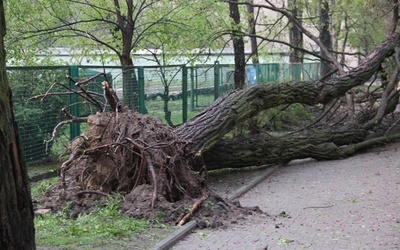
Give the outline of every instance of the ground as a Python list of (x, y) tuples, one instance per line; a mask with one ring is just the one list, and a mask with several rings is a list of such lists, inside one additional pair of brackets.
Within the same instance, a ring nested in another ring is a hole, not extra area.
[(257, 205), (272, 217), (252, 216), (239, 223), (230, 223), (227, 228), (214, 230), (206, 229), (195, 231), (173, 247), (174, 250), (187, 249), (286, 249), (345, 249), (349, 250), (362, 249), (400, 249), (400, 199), (399, 195), (400, 185), (399, 141), (394, 143), (381, 145), (370, 149), (347, 159), (328, 161), (316, 161), (311, 159), (297, 160), (277, 169), (273, 174), (239, 199), (242, 205), (247, 206)]
[[(400, 218), (393, 212), (398, 211), (400, 202), (397, 195), (399, 189), (400, 169), (397, 159), (399, 154), (400, 142), (372, 148), (356, 156), (341, 160), (319, 162), (308, 159), (293, 162), (286, 166), (280, 168), (270, 177), (261, 183), (255, 188), (240, 198), (240, 202), (246, 206), (258, 205), (266, 214), (256, 214), (235, 220), (226, 221), (225, 226), (215, 229), (199, 229), (177, 244), (173, 249), (188, 249), (188, 247), (204, 249), (235, 249), (235, 246), (242, 247), (241, 242), (257, 249), (267, 246), (274, 246), (278, 249), (296, 249), (300, 248), (315, 249), (332, 244), (343, 246), (347, 249), (358, 249), (352, 243), (379, 248), (379, 244), (386, 244), (387, 249), (396, 249), (400, 241), (398, 236), (400, 232)], [(262, 168), (253, 169), (246, 169), (213, 171), (207, 177), (211, 188), (224, 198), (266, 170)], [(159, 241), (179, 228), (173, 227), (166, 229), (154, 227), (149, 229), (146, 235), (132, 235), (130, 242), (111, 242), (109, 246), (102, 246), (96, 249), (150, 249)], [(221, 243), (214, 248), (206, 244), (216, 244)], [(236, 233), (243, 236), (238, 242)], [(97, 247), (87, 246), (92, 249)]]
[[(217, 193), (223, 198), (226, 198), (236, 190), (249, 182), (260, 174), (266, 168), (246, 168), (242, 169), (228, 169), (209, 172), (208, 179), (211, 189)], [(99, 246), (95, 244), (88, 246), (82, 246), (78, 244), (80, 249), (116, 249), (114, 248), (123, 249), (149, 249), (168, 235), (179, 229), (179, 226), (171, 226), (167, 227), (158, 225), (151, 226), (147, 229), (145, 234), (141, 233), (132, 235), (129, 241), (125, 240), (121, 241), (113, 240), (107, 245), (103, 245)], [(233, 218), (224, 225), (219, 225), (220, 229), (228, 226), (232, 221), (234, 224), (237, 219)], [(244, 223), (246, 216), (240, 216), (238, 223)], [(45, 250), (56, 249), (38, 246), (37, 250)], [(33, 169), (33, 174), (41, 170)], [(254, 212), (254, 214), (259, 214), (258, 212)], [(58, 248), (59, 250), (63, 248)]]

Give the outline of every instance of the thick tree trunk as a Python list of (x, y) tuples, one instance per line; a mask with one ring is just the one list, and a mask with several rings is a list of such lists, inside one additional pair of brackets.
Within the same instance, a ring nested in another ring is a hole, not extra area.
[(35, 249), (35, 240), (33, 220), (33, 209), (31, 200), (29, 184), (25, 161), (21, 151), (21, 147), (12, 109), (11, 92), (7, 82), (5, 66), (5, 53), (3, 39), (5, 32), (5, 21), (4, 16), (3, 1), (0, 1), (0, 84), (0, 249)]
[[(227, 168), (241, 168), (251, 166), (258, 166), (272, 164), (283, 164), (296, 159), (313, 158), (317, 160), (329, 160), (345, 158), (353, 155), (359, 150), (365, 149), (375, 145), (389, 142), (400, 138), (400, 133), (395, 134), (388, 136), (379, 136), (366, 139), (368, 134), (366, 130), (354, 126), (352, 127), (345, 127), (338, 129), (327, 129), (323, 131), (317, 131), (311, 135), (292, 135), (280, 137), (270, 137), (263, 135), (259, 135), (249, 138), (236, 138), (228, 140), (222, 140), (217, 144), (213, 148), (203, 155), (204, 162), (208, 170)], [(195, 166), (195, 170), (199, 170), (201, 166)]]
[(254, 116), (260, 112), (260, 111), (286, 104), (300, 103), (305, 105), (326, 104), (337, 98), (342, 96), (348, 91), (354, 87), (365, 83), (379, 68), (381, 63), (385, 58), (393, 53), (395, 46), (399, 43), (400, 33), (397, 33), (388, 39), (379, 46), (356, 68), (342, 75), (330, 79), (325, 82), (300, 82), (254, 86), (245, 90), (237, 90), (224, 97), (217, 100), (214, 104), (192, 119), (175, 130), (180, 139), (191, 142), (192, 149), (204, 155), (210, 150), (234, 127), (249, 118)]

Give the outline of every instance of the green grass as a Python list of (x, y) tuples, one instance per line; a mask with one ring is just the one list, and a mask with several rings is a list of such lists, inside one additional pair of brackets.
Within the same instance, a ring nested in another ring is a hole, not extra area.
[[(190, 98), (188, 98), (188, 111), (187, 117), (188, 121), (209, 105), (213, 104), (214, 100), (214, 96), (210, 95), (199, 95), (198, 97), (197, 106), (194, 102), (194, 110), (190, 112)], [(155, 100), (145, 101), (145, 105), (148, 111), (148, 115), (156, 117), (165, 122), (164, 103), (159, 97)], [(182, 123), (182, 99), (176, 100), (170, 100), (168, 103), (168, 110), (171, 111), (171, 119), (174, 124), (178, 125)]]
[(32, 183), (31, 187), (31, 191), (32, 199), (34, 200), (38, 200), (43, 197), (50, 186), (57, 182), (58, 178), (59, 177), (52, 177), (54, 178), (47, 179), (34, 183)]
[[(78, 216), (75, 220), (68, 217), (70, 207), (67, 204), (64, 209), (56, 213), (51, 213), (35, 216), (36, 242), (37, 246), (56, 247), (62, 247), (62, 249), (89, 249), (95, 247), (100, 247), (104, 245), (114, 244), (121, 244), (121, 242), (130, 242), (132, 234), (145, 231), (149, 227), (149, 222), (145, 220), (140, 220), (124, 216), (121, 212), (122, 197), (118, 195), (114, 195), (109, 197), (105, 205), (100, 204), (96, 204), (92, 212), (88, 214)], [(48, 187), (57, 181), (57, 177), (32, 184), (32, 197), (37, 198), (44, 194)]]

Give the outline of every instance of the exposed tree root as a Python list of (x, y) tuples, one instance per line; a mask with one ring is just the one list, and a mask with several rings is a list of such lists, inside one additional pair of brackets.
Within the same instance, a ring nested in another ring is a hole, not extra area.
[(195, 201), (190, 210), (190, 211), (185, 214), (182, 214), (181, 218), (179, 220), (176, 224), (179, 226), (181, 226), (185, 224), (189, 221), (191, 217), (202, 205), (208, 198), (208, 194), (204, 190), (202, 197)]
[[(141, 201), (143, 206), (142, 212), (146, 214), (148, 209), (154, 210), (159, 202), (175, 202), (186, 199), (193, 199), (205, 195), (204, 190), (205, 181), (199, 174), (191, 170), (192, 160), (192, 153), (187, 146), (188, 142), (179, 140), (174, 134), (172, 130), (166, 127), (157, 119), (131, 111), (125, 111), (121, 113), (113, 112), (104, 112), (88, 116), (89, 129), (70, 143), (69, 148), (71, 153), (68, 159), (62, 164), (60, 181), (52, 190), (50, 195), (53, 203), (60, 204), (67, 200), (79, 205), (91, 199), (97, 199), (98, 195), (106, 195), (114, 192), (137, 197), (143, 195), (150, 198)], [(139, 188), (142, 186), (149, 186), (150, 190)]]

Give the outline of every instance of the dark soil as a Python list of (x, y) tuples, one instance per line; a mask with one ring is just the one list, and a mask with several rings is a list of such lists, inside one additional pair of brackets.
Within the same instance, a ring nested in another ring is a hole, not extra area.
[[(170, 225), (183, 224), (194, 218), (198, 221), (198, 226), (202, 228), (207, 227), (215, 228), (223, 226), (225, 222), (256, 213), (262, 213), (257, 207), (251, 208), (242, 208), (239, 203), (226, 201), (226, 195), (236, 190), (251, 179), (250, 175), (245, 178), (243, 172), (258, 174), (247, 169), (227, 171), (211, 172), (205, 176), (191, 170), (191, 165), (196, 157), (187, 146), (189, 143), (178, 139), (172, 130), (163, 125), (158, 119), (131, 111), (126, 111), (122, 113), (106, 112), (89, 116), (88, 121), (89, 127), (87, 131), (70, 143), (69, 148), (71, 152), (69, 159), (61, 165), (61, 176), (57, 184), (50, 188), (42, 202), (42, 207), (57, 211), (62, 209), (67, 201), (71, 207), (70, 217), (75, 218), (80, 214), (90, 212), (93, 204), (106, 200), (107, 196), (117, 193), (122, 194), (124, 201), (122, 211), (128, 216), (153, 220), (161, 213), (164, 214), (164, 222)], [(209, 189), (206, 180), (207, 176), (212, 184)]]
[[(261, 168), (246, 168), (244, 169), (228, 169), (208, 172), (208, 181), (210, 190), (224, 198), (224, 201), (218, 201), (214, 198), (204, 203), (205, 208), (196, 213), (195, 217), (199, 222), (198, 226), (201, 228), (208, 227), (210, 228), (215, 227), (223, 228), (235, 224), (246, 223), (247, 220), (251, 220), (260, 215), (269, 217), (256, 208), (250, 208), (240, 211), (242, 209), (234, 209), (229, 214), (228, 211), (239, 204), (225, 203), (228, 196), (260, 174), (265, 169)], [(141, 250), (146, 249), (150, 249), (160, 241), (181, 227), (175, 226), (173, 222), (168, 224), (162, 224), (155, 222), (146, 229), (146, 233), (139, 233), (131, 235), (129, 240), (114, 240), (110, 241), (109, 245), (96, 246), (96, 244), (87, 247), (86, 249), (136, 249)], [(42, 250), (48, 250), (49, 248), (39, 246), (37, 249)], [(220, 216), (216, 216), (215, 208), (220, 211)], [(221, 220), (226, 217), (228, 220)]]

